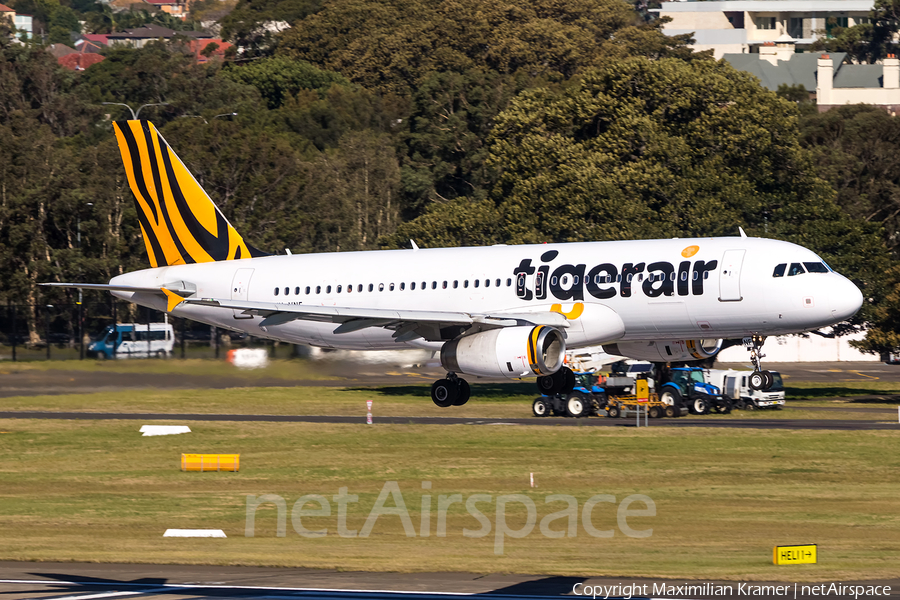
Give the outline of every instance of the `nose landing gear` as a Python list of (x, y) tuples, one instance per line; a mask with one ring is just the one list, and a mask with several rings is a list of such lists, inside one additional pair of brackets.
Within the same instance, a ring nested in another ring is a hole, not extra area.
[(451, 372), (447, 374), (447, 378), (436, 381), (432, 386), (431, 391), (431, 396), (434, 403), (438, 406), (444, 408), (451, 406), (462, 406), (469, 400), (470, 394), (470, 387), (467, 381), (458, 377), (455, 373)]
[(765, 340), (765, 336), (756, 335), (742, 340), (744, 345), (750, 352), (750, 359), (754, 367), (754, 371), (749, 378), (749, 387), (754, 390), (759, 390), (766, 391), (773, 385), (774, 379), (770, 372), (762, 370), (761, 360), (766, 356), (760, 352)]

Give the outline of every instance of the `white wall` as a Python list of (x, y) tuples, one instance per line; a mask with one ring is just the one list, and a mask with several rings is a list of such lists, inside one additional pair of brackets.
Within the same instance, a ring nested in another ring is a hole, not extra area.
[[(767, 338), (762, 351), (765, 356), (762, 363), (781, 362), (805, 362), (870, 361), (879, 362), (880, 356), (862, 353), (849, 345), (849, 340), (861, 340), (865, 336), (864, 332), (837, 338), (826, 338), (813, 334), (806, 338), (798, 336), (780, 336)], [(721, 351), (717, 357), (720, 362), (748, 362), (750, 353), (742, 346), (734, 346)]]

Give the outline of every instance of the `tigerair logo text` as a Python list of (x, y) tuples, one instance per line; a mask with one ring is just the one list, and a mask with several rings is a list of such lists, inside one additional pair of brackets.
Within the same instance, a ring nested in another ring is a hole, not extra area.
[[(530, 258), (523, 259), (514, 270), (517, 296), (524, 300), (546, 300), (549, 296), (562, 301), (584, 301), (586, 293), (597, 299), (607, 299), (617, 296), (630, 297), (636, 286), (648, 297), (702, 295), (704, 291), (704, 282), (717, 266), (717, 261), (689, 260), (681, 261), (676, 265), (667, 261), (628, 263), (618, 266), (611, 263), (603, 263), (588, 269), (586, 264), (572, 264), (550, 265), (560, 253), (556, 250), (550, 250), (540, 256), (541, 265), (534, 266)], [(692, 256), (699, 250), (695, 245), (685, 249), (682, 256)]]

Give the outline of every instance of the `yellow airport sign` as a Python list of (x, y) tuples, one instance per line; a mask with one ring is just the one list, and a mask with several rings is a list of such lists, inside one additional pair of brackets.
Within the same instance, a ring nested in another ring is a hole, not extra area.
[(235, 472), (239, 471), (240, 458), (240, 454), (182, 454), (181, 463), (181, 471), (230, 471)]
[(773, 553), (773, 564), (777, 565), (800, 564), (813, 564), (817, 563), (817, 545), (814, 544), (810, 545), (775, 546)]

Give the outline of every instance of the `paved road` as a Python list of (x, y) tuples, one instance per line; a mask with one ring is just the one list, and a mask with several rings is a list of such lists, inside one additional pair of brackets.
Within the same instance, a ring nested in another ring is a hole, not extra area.
[[(565, 577), (509, 574), (441, 573), (376, 573), (290, 568), (232, 567), (201, 566), (0, 562), (0, 594), (4, 599), (43, 598), (58, 600), (165, 596), (167, 600), (213, 598), (277, 598), (292, 599), (321, 598), (331, 600), (450, 600), (463, 593), (474, 599), (493, 600), (555, 598), (570, 594), (575, 586), (635, 586), (636, 598), (652, 596), (670, 598), (736, 598), (749, 595), (738, 593), (738, 582), (708, 582), (630, 578)], [(788, 585), (791, 593), (779, 595), (767, 594), (752, 595), (756, 600), (782, 600), (793, 595), (793, 581), (780, 582), (740, 582), (745, 586), (770, 585)], [(844, 581), (840, 584), (891, 586), (890, 595), (879, 598), (900, 598), (900, 580), (857, 582)], [(654, 585), (676, 586), (711, 584), (692, 590), (683, 587), (680, 594), (653, 594)], [(718, 592), (717, 585), (731, 585), (731, 594)], [(796, 598), (809, 599), (820, 596), (798, 593)], [(612, 598), (627, 596), (621, 592), (610, 594)], [(841, 594), (836, 600), (849, 597)]]
[[(207, 421), (331, 423), (342, 424), (365, 424), (367, 419), (356, 416), (225, 414), (127, 413), (18, 411), (0, 411), (0, 419), (114, 420)], [(648, 422), (654, 427), (700, 427), (758, 429), (814, 429), (837, 430), (900, 430), (900, 423), (893, 421), (842, 420), (836, 419), (718, 419), (713, 415), (699, 418), (653, 419)], [(375, 417), (374, 424), (475, 425), (517, 425), (583, 427), (635, 427), (635, 420), (628, 418), (613, 419), (605, 418), (566, 419), (562, 418), (513, 418), (509, 419), (489, 418), (478, 419), (458, 417), (424, 417), (406, 416), (390, 417)]]

